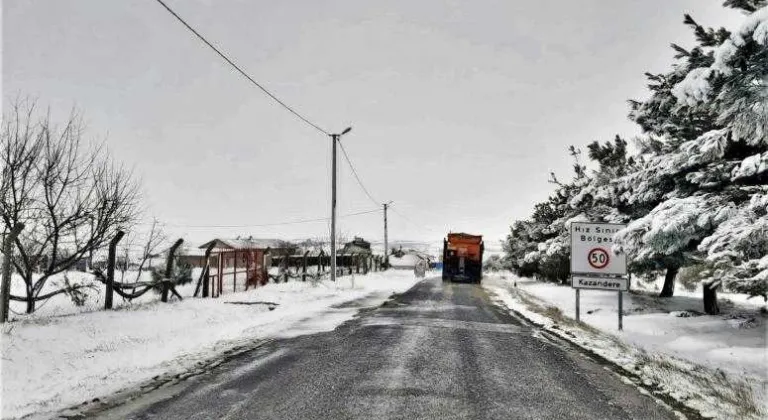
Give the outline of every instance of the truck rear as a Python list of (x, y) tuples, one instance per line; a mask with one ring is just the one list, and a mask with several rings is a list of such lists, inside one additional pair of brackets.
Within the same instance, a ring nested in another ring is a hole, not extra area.
[(484, 248), (484, 244), (481, 235), (475, 235), (464, 233), (449, 233), (444, 241), (442, 277), (443, 281), (466, 281), (476, 283), (480, 283), (482, 276), (482, 265)]

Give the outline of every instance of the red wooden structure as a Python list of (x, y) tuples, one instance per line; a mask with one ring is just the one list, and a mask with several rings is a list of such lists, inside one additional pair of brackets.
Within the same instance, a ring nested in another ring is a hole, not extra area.
[(217, 297), (224, 293), (235, 292), (266, 284), (268, 280), (268, 270), (271, 265), (270, 258), (266, 251), (273, 244), (265, 241), (216, 239), (201, 246), (201, 248), (213, 247), (207, 262), (208, 270), (208, 277), (203, 280), (208, 282), (211, 297)]
[(234, 292), (266, 284), (268, 280), (264, 249), (234, 249), (232, 250), (221, 250), (210, 255), (216, 264), (216, 268), (209, 271), (208, 281), (210, 282), (211, 297), (217, 297), (226, 292)]

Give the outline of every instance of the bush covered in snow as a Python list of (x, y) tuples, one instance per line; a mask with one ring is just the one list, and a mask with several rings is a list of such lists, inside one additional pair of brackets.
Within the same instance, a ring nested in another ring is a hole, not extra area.
[(504, 261), (500, 255), (490, 255), (483, 263), (483, 270), (485, 271), (496, 272), (501, 271), (506, 269)]

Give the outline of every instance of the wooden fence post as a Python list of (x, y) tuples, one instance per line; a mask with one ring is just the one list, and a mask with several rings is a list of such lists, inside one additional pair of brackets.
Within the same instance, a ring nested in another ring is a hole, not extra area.
[(118, 230), (114, 238), (110, 241), (108, 251), (108, 260), (106, 286), (105, 305), (105, 310), (112, 309), (113, 307), (114, 283), (114, 277), (116, 253), (116, 247), (118, 243), (124, 236), (125, 232), (121, 230)]
[(10, 298), (10, 294), (12, 274), (12, 267), (13, 243), (24, 227), (24, 223), (17, 223), (6, 235), (3, 242), (3, 254), (4, 256), (2, 268), (2, 283), (0, 287), (0, 290), (2, 294), (0, 302), (0, 322), (7, 322), (9, 317)]
[(249, 249), (249, 250), (245, 251), (245, 260), (246, 272), (245, 289), (247, 292), (249, 285), (250, 279), (251, 279), (249, 270), (251, 270), (254, 265), (255, 260), (254, 255), (254, 251)]
[(208, 297), (209, 293), (209, 278), (208, 276), (210, 267), (210, 263), (209, 259), (212, 251), (216, 244), (214, 240), (206, 249), (204, 259), (205, 263), (198, 281), (195, 292), (193, 296), (197, 298), (197, 296), (202, 284), (202, 297), (204, 298)]
[(184, 239), (178, 239), (171, 247), (169, 250), (166, 263), (166, 268), (164, 277), (163, 281), (161, 301), (166, 303), (168, 300), (168, 293), (170, 288), (170, 284), (173, 266), (173, 262), (176, 251), (178, 247), (182, 245)]
[(233, 262), (233, 293), (236, 292), (237, 272), (237, 259), (238, 257), (237, 250), (235, 247), (234, 251)]
[(281, 262), (281, 266), (283, 270), (282, 272), (283, 276), (283, 283), (287, 283), (289, 279), (290, 269), (290, 256), (284, 253), (283, 255), (283, 259)]

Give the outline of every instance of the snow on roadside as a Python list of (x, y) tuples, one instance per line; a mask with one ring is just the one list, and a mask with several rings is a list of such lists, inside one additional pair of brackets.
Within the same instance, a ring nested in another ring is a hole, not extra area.
[[(52, 277), (46, 282), (41, 291), (42, 295), (64, 288), (65, 284), (64, 277), (68, 279), (71, 285), (88, 286), (80, 290), (84, 299), (80, 306), (76, 306), (68, 294), (59, 294), (36, 304), (36, 308), (34, 314), (25, 314), (26, 302), (18, 301), (11, 301), (10, 310), (10, 319), (17, 320), (46, 319), (52, 317), (62, 316), (103, 310), (104, 304), (105, 286), (96, 280), (93, 275), (78, 271), (68, 271)], [(159, 301), (159, 295), (151, 291), (129, 303), (117, 295), (114, 296), (114, 308), (131, 307), (135, 308), (137, 305)], [(151, 281), (151, 273), (147, 271), (142, 272), (140, 278), (134, 270), (124, 272), (115, 272), (115, 280), (120, 282)], [(25, 285), (20, 275), (13, 273), (11, 285), (11, 295), (26, 297)], [(177, 289), (183, 297), (193, 296), (195, 284), (179, 285)], [(201, 269), (193, 269), (192, 278), (197, 279)]]
[[(335, 283), (328, 281), (271, 284), (244, 292), (225, 294), (217, 299), (188, 299), (173, 303), (147, 302), (111, 311), (98, 311), (53, 317), (32, 317), (17, 320), (4, 328), (2, 338), (2, 418), (15, 418), (34, 413), (43, 416), (82, 402), (109, 395), (167, 373), (180, 373), (228, 349), (262, 338), (285, 337), (330, 330), (354, 316), (359, 307), (333, 308), (345, 302), (360, 300), (369, 305), (380, 304), (393, 293), (400, 293), (412, 287), (417, 281), (412, 272), (387, 271), (364, 276), (342, 277)], [(227, 304), (234, 301), (243, 303), (267, 301), (279, 304), (271, 311), (267, 305)]]
[(644, 294), (625, 294), (624, 331), (617, 330), (617, 296), (615, 292), (588, 291), (582, 293), (581, 323), (575, 322), (574, 292), (571, 288), (510, 276), (506, 278), (490, 277), (484, 286), (496, 296), (499, 302), (553, 333), (615, 363), (626, 371), (663, 395), (669, 396), (708, 417), (725, 419), (738, 418), (765, 418), (768, 413), (768, 364), (766, 358), (766, 329), (765, 316), (759, 312), (759, 304), (752, 303), (726, 304), (728, 315), (680, 317), (693, 308), (701, 308), (701, 300), (683, 296), (662, 302)]

